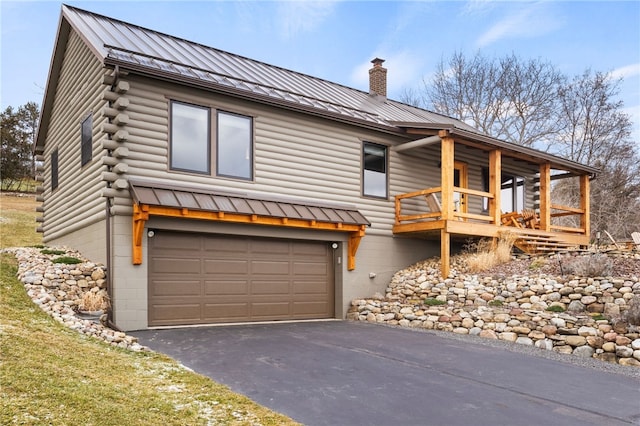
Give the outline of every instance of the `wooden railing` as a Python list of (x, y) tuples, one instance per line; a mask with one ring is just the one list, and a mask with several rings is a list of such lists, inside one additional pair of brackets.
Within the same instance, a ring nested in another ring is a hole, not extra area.
[[(551, 204), (550, 208), (552, 211), (550, 215), (552, 218), (555, 217), (579, 216), (579, 222), (582, 224), (585, 220), (584, 216), (585, 214), (585, 209), (577, 208), (555, 204)], [(580, 226), (578, 227), (555, 225), (551, 224), (550, 229), (554, 231), (566, 232), (568, 233), (585, 234), (586, 231), (584, 227)]]
[[(442, 187), (435, 187), (427, 189), (398, 195), (395, 196), (395, 210), (396, 224), (400, 224), (406, 222), (417, 222), (427, 220), (432, 220), (445, 219), (447, 212), (443, 211), (432, 211), (427, 202), (427, 197), (433, 194), (437, 194), (442, 192)], [(452, 219), (462, 220), (471, 219), (483, 222), (493, 223), (492, 217), (487, 214), (478, 214), (463, 212), (458, 208), (453, 210), (453, 215)], [(491, 193), (464, 188), (454, 187), (454, 192), (466, 195), (466, 202), (468, 205), (470, 196), (485, 197), (492, 200), (495, 197)], [(412, 213), (410, 214), (402, 214), (408, 210)], [(423, 212), (426, 208), (429, 212)]]
[[(491, 215), (463, 212), (461, 208), (455, 208), (450, 212), (451, 217), (447, 218), (447, 213), (443, 207), (441, 211), (435, 211), (430, 208), (426, 199), (433, 194), (439, 194), (443, 191), (441, 186), (427, 189), (401, 194), (395, 196), (395, 224), (416, 223), (449, 219), (463, 221), (471, 220), (477, 223), (484, 223), (500, 226)], [(579, 223), (584, 225), (586, 213), (584, 209), (554, 204), (550, 204), (550, 218), (573, 216), (579, 216)], [(464, 194), (468, 206), (471, 197), (481, 197), (490, 200), (495, 198), (492, 193), (464, 188), (454, 187), (454, 193)], [(550, 224), (548, 230), (553, 232), (586, 235), (586, 229), (581, 225), (576, 227), (564, 225)]]

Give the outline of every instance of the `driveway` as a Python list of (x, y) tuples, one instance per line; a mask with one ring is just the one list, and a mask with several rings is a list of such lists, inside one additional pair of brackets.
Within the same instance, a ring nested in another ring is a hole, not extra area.
[(506, 345), (487, 346), (468, 336), (461, 340), (433, 333), (346, 321), (330, 321), (186, 328), (131, 332), (144, 345), (175, 358), (186, 366), (219, 382), (265, 406), (289, 416), (306, 425), (553, 425), (609, 425), (640, 424), (640, 378), (632, 376), (580, 366), (506, 349)]

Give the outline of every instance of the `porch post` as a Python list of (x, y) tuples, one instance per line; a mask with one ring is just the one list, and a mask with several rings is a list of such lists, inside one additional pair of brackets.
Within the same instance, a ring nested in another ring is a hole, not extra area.
[(454, 140), (449, 135), (449, 131), (440, 131), (439, 135), (441, 138), (441, 181), (442, 215), (442, 220), (449, 220), (453, 218), (454, 205), (453, 200), (454, 174)]
[(581, 224), (581, 228), (584, 229), (584, 235), (590, 238), (590, 181), (588, 175), (580, 175), (580, 207), (583, 212), (580, 218)]
[(442, 130), (438, 133), (441, 139), (441, 188), (442, 210), (442, 219), (445, 223), (444, 228), (440, 230), (441, 244), (441, 273), (443, 278), (447, 278), (450, 270), (450, 235), (446, 228), (447, 221), (453, 219), (454, 207), (453, 193), (454, 183), (454, 141), (447, 130)]
[(489, 206), (489, 214), (491, 217), (494, 224), (499, 226), (501, 223), (501, 150), (492, 150), (489, 154), (489, 191), (493, 196), (492, 200), (490, 197), (488, 204)]
[(440, 233), (441, 241), (441, 274), (443, 279), (445, 279), (449, 276), (450, 268), (450, 235), (446, 229), (441, 229)]
[(551, 170), (550, 163), (545, 163), (540, 165), (540, 185), (539, 189), (540, 193), (540, 229), (549, 233), (551, 222), (551, 195), (550, 172)]

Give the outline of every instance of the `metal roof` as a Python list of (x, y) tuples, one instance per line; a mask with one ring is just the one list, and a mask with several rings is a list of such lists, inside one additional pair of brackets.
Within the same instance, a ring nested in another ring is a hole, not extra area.
[(72, 7), (63, 4), (62, 11), (63, 16), (103, 61), (152, 73), (160, 73), (178, 79), (183, 79), (246, 93), (254, 97), (262, 97), (370, 123), (395, 128), (389, 121), (400, 121), (438, 123), (447, 123), (470, 131), (474, 128), (458, 120), (351, 88), (339, 84), (230, 53)]
[(131, 180), (130, 185), (130, 191), (135, 202), (140, 204), (194, 210), (235, 214), (252, 215), (280, 218), (305, 220), (329, 223), (338, 223), (369, 226), (370, 222), (354, 206), (338, 204), (319, 203), (307, 200), (299, 200), (271, 197), (252, 194), (231, 192), (226, 190), (205, 190), (180, 186), (168, 185), (156, 182), (141, 182)]
[(331, 119), (353, 123), (389, 132), (402, 134), (409, 128), (438, 130), (443, 129), (486, 144), (507, 148), (511, 151), (522, 152), (539, 161), (550, 161), (553, 165), (584, 173), (594, 174), (599, 170), (555, 156), (491, 137), (459, 120), (322, 79), (261, 62), (66, 5), (63, 5), (54, 53), (52, 58), (35, 148), (36, 153), (42, 153), (48, 124), (67, 38), (71, 29), (75, 30), (99, 59), (106, 65), (117, 65), (130, 71), (243, 97), (256, 101), (327, 117)]

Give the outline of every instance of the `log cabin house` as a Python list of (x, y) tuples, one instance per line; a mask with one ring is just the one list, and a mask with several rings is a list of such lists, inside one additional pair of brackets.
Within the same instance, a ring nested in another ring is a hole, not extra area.
[[(387, 72), (381, 59), (372, 60), (369, 91), (359, 90), (171, 36), (63, 4), (54, 46), (35, 149), (40, 161), (40, 229), (47, 245), (66, 245), (107, 266), (113, 323), (125, 330), (164, 326), (261, 321), (343, 318), (352, 299), (383, 292), (394, 272), (429, 256), (442, 256), (442, 276), (448, 276), (450, 253), (467, 237), (497, 237), (506, 230), (515, 233), (524, 250), (544, 250), (589, 243), (589, 181), (598, 170), (550, 154), (492, 138), (457, 120), (386, 98)], [(552, 179), (572, 177), (580, 181), (580, 204), (575, 206), (556, 205), (550, 198)], [(553, 217), (570, 215), (578, 218), (575, 228), (556, 224)], [(535, 222), (522, 220), (521, 211), (532, 211)]]

